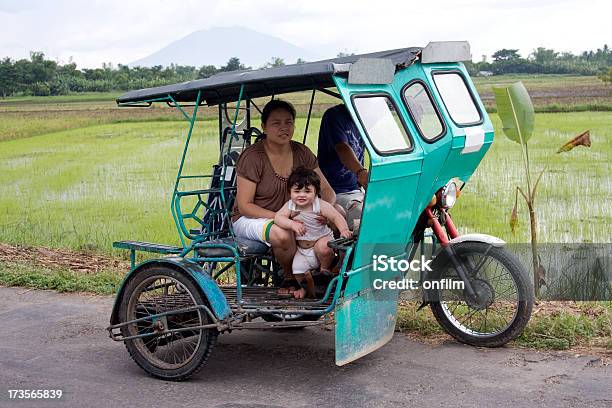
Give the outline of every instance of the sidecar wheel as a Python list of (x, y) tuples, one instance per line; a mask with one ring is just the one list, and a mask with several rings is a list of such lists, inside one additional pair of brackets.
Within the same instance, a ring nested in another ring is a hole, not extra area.
[[(465, 290), (449, 289), (436, 290), (432, 297), (437, 301), (429, 304), (434, 316), (445, 331), (459, 341), (473, 346), (495, 347), (502, 346), (522, 333), (529, 320), (534, 302), (533, 287), (522, 264), (503, 247), (492, 247), (488, 244), (479, 242), (463, 242), (454, 247), (456, 254), (465, 262), (471, 263), (473, 267), (480, 267), (475, 276), (472, 277), (472, 284), (479, 297), (470, 300)], [(434, 271), (436, 279), (449, 279), (453, 281), (460, 281), (455, 269), (449, 260), (444, 266)]]
[[(154, 322), (145, 321), (122, 327), (122, 335), (126, 337), (142, 334), (152, 334), (149, 336), (125, 341), (125, 345), (130, 355), (139, 366), (153, 377), (173, 381), (182, 381), (196, 373), (207, 360), (216, 344), (218, 333), (217, 329), (197, 329), (163, 334), (163, 328), (167, 330), (194, 327), (210, 324), (211, 320), (204, 310), (198, 310), (168, 315)], [(165, 312), (201, 305), (206, 305), (207, 301), (193, 282), (179, 271), (163, 266), (154, 266), (139, 272), (127, 283), (119, 310), (120, 319), (124, 322)]]

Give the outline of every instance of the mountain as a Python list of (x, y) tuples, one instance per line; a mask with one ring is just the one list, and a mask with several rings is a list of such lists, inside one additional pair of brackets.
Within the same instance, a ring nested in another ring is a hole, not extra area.
[(171, 43), (153, 54), (128, 64), (130, 66), (152, 66), (159, 65), (166, 66), (173, 64), (196, 66), (209, 65), (224, 66), (231, 57), (238, 57), (243, 64), (257, 69), (270, 61), (272, 57), (280, 57), (288, 64), (295, 63), (298, 58), (308, 61), (318, 60), (330, 56), (322, 56), (292, 44), (279, 38), (242, 27), (217, 27), (194, 32), (178, 40)]

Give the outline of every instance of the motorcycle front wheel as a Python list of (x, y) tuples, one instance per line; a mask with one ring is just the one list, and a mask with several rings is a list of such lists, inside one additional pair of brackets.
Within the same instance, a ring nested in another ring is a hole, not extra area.
[(434, 271), (434, 279), (447, 284), (430, 292), (430, 306), (434, 316), (445, 331), (459, 341), (473, 346), (496, 347), (501, 346), (520, 335), (530, 319), (534, 300), (533, 287), (525, 269), (518, 259), (502, 247), (498, 247), (482, 242), (463, 242), (453, 246), (455, 256), (468, 274), (475, 296), (469, 296), (466, 289), (456, 283), (462, 282), (453, 263), (450, 258), (445, 259)]

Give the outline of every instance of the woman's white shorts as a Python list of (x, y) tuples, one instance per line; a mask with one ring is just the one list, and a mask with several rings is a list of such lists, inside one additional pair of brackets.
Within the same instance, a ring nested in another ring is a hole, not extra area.
[(271, 228), (274, 223), (274, 219), (258, 218), (253, 218), (242, 216), (232, 224), (235, 235), (241, 237), (256, 241), (260, 241), (270, 246), (269, 240), (269, 236)]

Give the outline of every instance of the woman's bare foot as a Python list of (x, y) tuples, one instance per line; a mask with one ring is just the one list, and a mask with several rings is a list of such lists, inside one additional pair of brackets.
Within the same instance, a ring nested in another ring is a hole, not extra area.
[(304, 288), (300, 288), (300, 289), (294, 291), (293, 294), (294, 298), (297, 299), (302, 299), (306, 297), (306, 291)]

